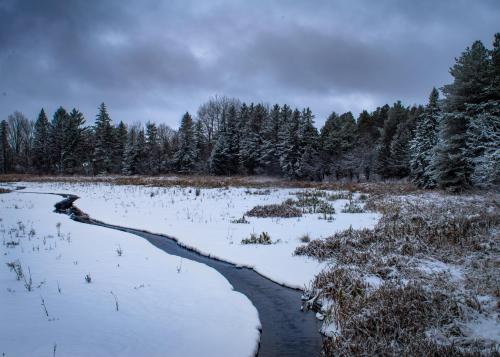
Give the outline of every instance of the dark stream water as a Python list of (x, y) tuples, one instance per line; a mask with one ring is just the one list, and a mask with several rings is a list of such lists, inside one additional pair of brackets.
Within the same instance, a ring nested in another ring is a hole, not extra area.
[(89, 217), (72, 204), (79, 198), (75, 195), (60, 195), (66, 198), (55, 205), (56, 212), (69, 214), (75, 220), (82, 223), (91, 224), (126, 232), (142, 237), (155, 246), (169, 254), (202, 263), (215, 269), (220, 273), (231, 283), (235, 290), (244, 294), (249, 298), (258, 311), (262, 327), (258, 356), (318, 356), (321, 349), (322, 339), (319, 333), (320, 323), (313, 312), (304, 312), (300, 310), (301, 302), (301, 291), (282, 286), (266, 278), (249, 268), (241, 268), (226, 262), (205, 256), (181, 246), (173, 239), (165, 235), (153, 234), (145, 231), (108, 224)]

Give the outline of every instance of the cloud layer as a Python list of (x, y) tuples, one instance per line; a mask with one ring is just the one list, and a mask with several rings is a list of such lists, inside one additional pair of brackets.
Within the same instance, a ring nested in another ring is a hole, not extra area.
[(148, 0), (139, 2), (71, 0), (62, 1), (52, 0), (0, 0), (0, 120), (17, 109), (34, 119), (42, 106), (51, 113), (60, 105), (82, 109), (88, 121), (92, 123), (99, 102), (106, 102), (114, 120), (130, 122), (152, 120), (176, 127), (183, 112), (195, 112), (199, 104), (216, 94), (238, 97), (244, 101), (288, 103), (295, 106), (310, 106), (320, 124), (331, 111), (361, 111), (400, 99), (407, 104), (424, 103), (431, 88), (451, 81), (447, 71), (456, 56), (476, 39), (482, 40), (489, 48), (500, 17), (500, 2), (494, 0), (392, 1), (265, 1), (165, 1)]

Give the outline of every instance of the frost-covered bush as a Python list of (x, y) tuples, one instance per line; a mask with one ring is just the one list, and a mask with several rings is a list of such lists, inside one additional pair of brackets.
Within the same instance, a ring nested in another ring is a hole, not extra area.
[(352, 200), (349, 201), (349, 202), (345, 204), (344, 208), (342, 209), (342, 213), (363, 213), (364, 211), (362, 207), (359, 204)]
[(276, 217), (285, 218), (300, 217), (302, 216), (302, 212), (296, 208), (286, 204), (272, 204), (268, 205), (260, 205), (256, 206), (246, 213), (247, 216), (254, 217), (259, 217), (263, 218), (270, 217)]
[(260, 244), (267, 245), (272, 244), (272, 242), (270, 238), (270, 236), (267, 232), (263, 232), (258, 236), (258, 238), (256, 234), (252, 233), (249, 238), (246, 238), (241, 241), (242, 244)]

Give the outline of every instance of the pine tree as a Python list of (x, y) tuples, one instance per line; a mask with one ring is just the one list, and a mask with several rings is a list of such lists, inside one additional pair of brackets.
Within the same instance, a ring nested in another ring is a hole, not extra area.
[(33, 165), (35, 169), (39, 172), (44, 173), (48, 173), (50, 170), (50, 126), (48, 119), (43, 108), (42, 108), (40, 112), (37, 120), (35, 124), (34, 140), (33, 149)]
[(95, 124), (95, 134), (94, 165), (95, 172), (98, 174), (108, 173), (112, 171), (113, 165), (113, 149), (114, 145), (113, 140), (113, 131), (112, 122), (107, 111), (105, 104), (101, 103), (98, 114), (97, 113)]
[(489, 86), (490, 79), (489, 52), (484, 46), (481, 41), (475, 41), (470, 48), (468, 47), (456, 61), (452, 68), (450, 68), (450, 73), (454, 79), (453, 83), (448, 85), (443, 86), (442, 90), (446, 98), (445, 104), (448, 112), (459, 111), (465, 110), (465, 104), (477, 104), (483, 101), (487, 98), (487, 90)]
[(198, 119), (194, 125), (194, 133), (195, 149), (197, 166), (199, 171), (205, 171), (207, 166), (206, 163), (209, 158), (207, 152), (208, 147), (208, 143), (203, 130), (203, 123)]
[(178, 134), (179, 135), (178, 139), (179, 141), (178, 148), (174, 156), (174, 160), (178, 171), (184, 173), (189, 173), (193, 171), (195, 167), (196, 163), (196, 150), (193, 129), (193, 122), (190, 114), (186, 112), (183, 117), (181, 123)]
[(160, 170), (160, 149), (158, 141), (158, 133), (156, 125), (152, 122), (148, 122), (146, 125), (146, 137), (145, 148), (147, 155), (147, 167), (146, 172), (149, 174), (158, 174)]
[(241, 164), (245, 169), (248, 174), (252, 175), (259, 162), (260, 154), (259, 150), (261, 143), (260, 136), (257, 129), (258, 125), (257, 121), (260, 116), (260, 109), (259, 105), (255, 108), (253, 104), (249, 107), (243, 104), (240, 111), (240, 120), (243, 126), (243, 131), (241, 137), (239, 156)]
[(435, 186), (430, 170), (430, 164), (434, 153), (434, 149), (437, 143), (438, 133), (438, 126), (441, 114), (439, 103), (439, 92), (434, 87), (429, 97), (429, 101), (423, 114), (419, 117), (414, 138), (410, 144), (410, 167), (412, 180), (418, 187), (431, 188)]
[(500, 99), (500, 33), (496, 33), (494, 38), (493, 47), (491, 51), (491, 61), (489, 73), (489, 77), (491, 82), (487, 89), (487, 99), (499, 101)]
[(114, 135), (113, 159), (113, 173), (121, 173), (123, 170), (123, 159), (128, 139), (128, 133), (127, 126), (121, 120), (117, 127), (113, 130), (114, 132), (113, 137)]
[(302, 111), (299, 128), (300, 152), (300, 158), (297, 165), (296, 176), (301, 179), (317, 179), (319, 166), (318, 163), (318, 148), (319, 136), (317, 130), (314, 126), (312, 113), (310, 109), (307, 108)]
[(435, 149), (435, 153), (431, 161), (430, 168), (433, 181), (440, 187), (453, 192), (461, 191), (469, 187), (471, 183), (470, 177), (472, 170), (472, 164), (468, 156), (466, 145), (467, 115), (462, 112), (455, 111), (450, 113), (444, 113), (440, 122), (439, 129), (438, 142)]
[(240, 146), (240, 131), (239, 129), (240, 125), (237, 111), (236, 107), (233, 103), (228, 109), (227, 113), (226, 132), (227, 139), (228, 165), (230, 174), (234, 174), (238, 172), (239, 164), (240, 160), (239, 156)]
[(281, 144), (281, 150), (280, 163), (281, 169), (284, 175), (289, 178), (294, 179), (298, 178), (297, 171), (302, 154), (300, 151), (301, 147), (300, 146), (301, 142), (299, 134), (300, 126), (300, 118), (301, 114), (299, 110), (295, 109), (292, 114), (289, 120), (285, 125), (284, 133)]
[(124, 152), (122, 167), (122, 173), (125, 175), (133, 175), (137, 173), (138, 159), (139, 157), (137, 145), (138, 127), (132, 127), (129, 131), (127, 141)]
[(63, 131), (63, 143), (62, 143), (64, 154), (63, 172), (72, 174), (76, 172), (80, 172), (82, 168), (84, 152), (84, 133), (86, 129), (83, 126), (85, 122), (84, 116), (80, 111), (73, 109), (67, 118)]
[(229, 152), (229, 148), (228, 135), (224, 129), (218, 133), (216, 142), (213, 149), (209, 160), (210, 172), (217, 175), (229, 175), (231, 172), (230, 162), (231, 160)]
[(2, 120), (0, 123), (0, 173), (8, 173), (10, 170), (10, 158), (11, 156), (10, 151), (10, 147), (8, 141), (8, 124), (6, 120)]
[(471, 178), (473, 184), (478, 187), (487, 188), (500, 185), (500, 101), (491, 100), (487, 102), (479, 105), (469, 105), (467, 112), (468, 117), (467, 140), (467, 150), (473, 165), (473, 170)]
[(281, 170), (279, 164), (279, 144), (280, 122), (280, 115), (281, 107), (277, 104), (273, 106), (273, 107), (262, 126), (262, 143), (261, 152), (259, 160), (259, 163), (268, 174), (279, 174)]
[[(395, 172), (391, 156), (391, 145), (395, 135), (398, 131), (398, 126), (403, 123), (408, 119), (408, 110), (398, 101), (388, 110), (387, 118), (384, 123), (381, 139), (377, 149), (378, 153), (376, 168), (377, 173), (384, 178), (388, 178), (393, 176)], [(400, 128), (400, 134), (404, 131)]]
[(55, 113), (54, 113), (50, 128), (50, 142), (51, 162), (55, 171), (60, 174), (64, 173), (65, 168), (64, 166), (66, 157), (69, 153), (65, 151), (65, 134), (69, 119), (69, 116), (67, 112), (63, 107), (59, 107)]
[(439, 187), (452, 191), (461, 191), (471, 186), (471, 175), (473, 171), (473, 161), (467, 145), (467, 137), (471, 116), (466, 110), (470, 111), (471, 105), (478, 105), (487, 99), (491, 81), (489, 76), (491, 69), (489, 53), (480, 41), (475, 41), (471, 48), (467, 48), (449, 71), (454, 78), (453, 84), (443, 86), (443, 91), (446, 97), (445, 106), (447, 110), (441, 122), (436, 153), (432, 161), (431, 167), (433, 178)]

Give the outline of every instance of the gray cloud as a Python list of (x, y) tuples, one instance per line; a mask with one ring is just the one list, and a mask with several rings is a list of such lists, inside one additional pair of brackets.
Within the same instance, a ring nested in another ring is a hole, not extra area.
[(135, 2), (111, 1), (57, 0), (37, 1), (0, 0), (0, 119), (18, 109), (34, 119), (42, 106), (51, 113), (60, 105), (80, 108), (91, 122), (99, 103), (105, 100), (115, 121), (154, 120), (176, 126), (182, 113), (187, 110), (195, 112), (198, 105), (214, 94), (239, 97), (243, 100), (285, 103), (312, 108), (320, 124), (332, 110), (357, 112), (400, 99), (407, 104), (424, 103), (431, 88), (449, 82), (448, 68), (464, 48), (479, 39), (490, 45), (500, 14), (499, 1), (395, 1), (272, 1), (233, 2), (228, 0), (206, 1), (147, 1)]

